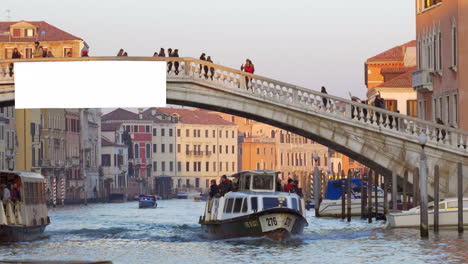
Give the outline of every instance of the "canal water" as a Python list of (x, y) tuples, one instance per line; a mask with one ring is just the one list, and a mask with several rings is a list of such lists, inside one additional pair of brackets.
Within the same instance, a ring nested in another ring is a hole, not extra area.
[(189, 200), (161, 200), (157, 209), (137, 209), (138, 204), (134, 202), (119, 204), (94, 204), (86, 206), (73, 206), (50, 210), (52, 224), (46, 229), (44, 238), (33, 242), (9, 244), (0, 244), (0, 260), (16, 260), (20, 259), (47, 260), (112, 260), (115, 264), (164, 263), (182, 264), (187, 263), (270, 263), (301, 264), (308, 263), (468, 263), (468, 240), (458, 236), (457, 231), (443, 231), (437, 236), (432, 235), (428, 240), (421, 240), (417, 229), (387, 229), (385, 224), (381, 222), (371, 224), (356, 218), (350, 223), (335, 219), (315, 219), (312, 211), (308, 212), (309, 225), (303, 235), (286, 242), (280, 243), (261, 238), (239, 239), (213, 241), (201, 238), (201, 229), (197, 222), (204, 209), (204, 202), (196, 202)]

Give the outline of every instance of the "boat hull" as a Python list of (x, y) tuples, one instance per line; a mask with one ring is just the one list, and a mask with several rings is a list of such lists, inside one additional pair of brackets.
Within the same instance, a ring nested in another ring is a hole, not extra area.
[[(387, 215), (387, 219), (390, 227), (397, 228), (411, 228), (420, 226), (420, 212), (403, 212), (401, 213), (392, 213)], [(439, 226), (441, 227), (454, 228), (458, 226), (458, 209), (447, 209), (445, 210), (439, 210)], [(434, 214), (432, 210), (428, 212), (429, 217), (428, 222), (429, 226), (434, 226)], [(468, 225), (468, 210), (464, 209), (463, 215), (464, 225)]]
[[(342, 211), (342, 204), (341, 200), (323, 200), (319, 208), (319, 217), (341, 217)], [(361, 199), (351, 199), (351, 216), (361, 216)], [(383, 198), (378, 198), (378, 210), (379, 214), (383, 214), (384, 212), (383, 202)], [(375, 212), (375, 203), (373, 203), (373, 212)], [(347, 214), (347, 206), (345, 209), (345, 214)]]
[(306, 220), (299, 212), (286, 208), (275, 208), (248, 215), (225, 220), (205, 221), (200, 221), (202, 228), (205, 237), (212, 239), (222, 239), (242, 237), (260, 237), (265, 236), (276, 241), (281, 241), (286, 239), (292, 235), (298, 235), (302, 234), (304, 227), (308, 225)]
[(28, 241), (35, 240), (41, 237), (47, 225), (43, 225), (30, 227), (20, 226), (0, 225), (0, 242), (15, 242)]
[(139, 204), (139, 208), (155, 208), (157, 207), (157, 203), (155, 202), (141, 202), (140, 200)]

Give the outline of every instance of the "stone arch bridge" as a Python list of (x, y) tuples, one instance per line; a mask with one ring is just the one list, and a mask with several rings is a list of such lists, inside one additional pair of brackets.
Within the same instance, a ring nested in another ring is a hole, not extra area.
[[(403, 175), (405, 171), (409, 171), (409, 182), (413, 181), (413, 172), (418, 166), (421, 149), (418, 139), (419, 133), (424, 132), (429, 137), (425, 149), (429, 171), (428, 176), (429, 194), (432, 195), (433, 185), (434, 165), (440, 165), (440, 184), (441, 196), (455, 196), (457, 188), (457, 163), (462, 161), (464, 176), (464, 191), (468, 192), (468, 153), (467, 148), (468, 132), (463, 131), (377, 108), (305, 88), (259, 76), (253, 75), (230, 68), (191, 58), (113, 57), (90, 57), (88, 58), (51, 58), (37, 59), (33, 61), (87, 61), (91, 60), (112, 61), (124, 60), (141, 61), (168, 61), (174, 65), (167, 75), (167, 103), (189, 106), (218, 111), (252, 119), (278, 127), (306, 137), (346, 155), (383, 175), (389, 175), (394, 171), (399, 175)], [(10, 74), (8, 65), (16, 60), (0, 61), (3, 66), (0, 70), (0, 102), (4, 104), (14, 101), (14, 74)], [(176, 75), (175, 68), (176, 61), (179, 69)]]

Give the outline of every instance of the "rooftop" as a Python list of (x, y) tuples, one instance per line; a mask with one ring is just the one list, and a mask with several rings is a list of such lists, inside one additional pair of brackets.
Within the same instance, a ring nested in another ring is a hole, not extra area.
[(409, 68), (405, 68), (406, 72), (397, 76), (398, 77), (392, 78), (392, 79), (376, 87), (381, 88), (412, 88), (412, 74), (416, 69), (416, 67), (411, 67)]
[(416, 47), (416, 40), (414, 40), (407, 43), (392, 48), (379, 54), (368, 59), (367, 62), (384, 62), (395, 61), (399, 61), (403, 62), (405, 58), (405, 53), (407, 48), (414, 47)]
[[(21, 42), (44, 41), (52, 41), (75, 40), (82, 40), (82, 39), (58, 28), (44, 21), (10, 21), (8, 22), (0, 22), (0, 42)], [(9, 34), (11, 26), (20, 22), (24, 22), (28, 23), (37, 27), (37, 35), (33, 37), (13, 37)]]
[[(188, 124), (214, 125), (236, 125), (233, 123), (225, 120), (220, 116), (209, 111), (201, 109), (191, 108), (193, 109), (171, 108), (154, 108), (158, 112), (162, 114), (172, 115), (177, 114), (179, 118), (179, 123)], [(145, 111), (152, 111), (149, 109)]]

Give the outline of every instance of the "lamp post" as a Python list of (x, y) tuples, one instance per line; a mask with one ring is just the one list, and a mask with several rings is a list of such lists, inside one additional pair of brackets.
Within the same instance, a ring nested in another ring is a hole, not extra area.
[(320, 175), (317, 163), (319, 157), (317, 153), (316, 152), (313, 154), (313, 158), (315, 162), (314, 171), (314, 180), (313, 184), (314, 190), (314, 202), (315, 216), (318, 217), (319, 215), (319, 206), (320, 186)]
[(423, 132), (421, 132), (418, 139), (420, 146), (421, 144), (420, 160), (419, 165), (420, 181), (419, 179), (420, 187), (419, 185), (420, 191), (420, 229), (421, 237), (426, 238), (429, 236), (428, 229), (428, 207), (427, 184), (427, 176), (426, 159), (426, 155), (424, 149), (427, 142), (427, 135)]

